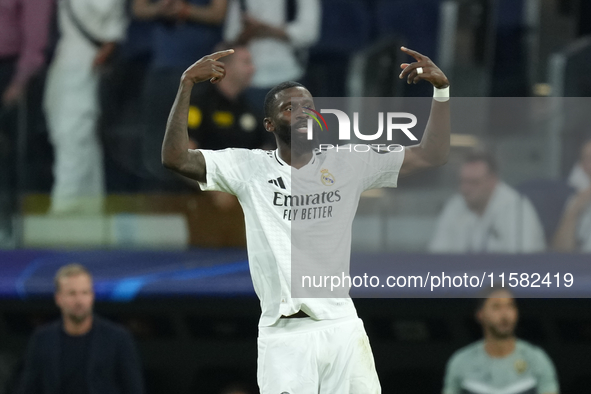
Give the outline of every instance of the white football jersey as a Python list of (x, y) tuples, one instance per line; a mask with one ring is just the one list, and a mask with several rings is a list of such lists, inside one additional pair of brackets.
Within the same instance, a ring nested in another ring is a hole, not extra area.
[(206, 163), (206, 183), (200, 183), (202, 190), (218, 190), (236, 195), (244, 211), (249, 265), (254, 288), (261, 302), (262, 313), (259, 326), (271, 326), (283, 315), (287, 316), (302, 310), (315, 320), (334, 319), (357, 314), (347, 291), (341, 291), (337, 297), (329, 297), (325, 291), (322, 297), (292, 297), (292, 273), (311, 275), (341, 275), (345, 269), (348, 276), (351, 247), (351, 228), (361, 193), (366, 190), (383, 187), (396, 187), (398, 175), (404, 158), (404, 151), (378, 153), (371, 149), (367, 152), (355, 152), (344, 150), (339, 147), (339, 151), (316, 151), (308, 164), (300, 169), (292, 168), (280, 158), (278, 151), (249, 150), (245, 149), (202, 150)]

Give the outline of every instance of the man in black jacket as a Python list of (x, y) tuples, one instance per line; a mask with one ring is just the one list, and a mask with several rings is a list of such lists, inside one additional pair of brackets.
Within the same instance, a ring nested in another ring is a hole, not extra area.
[(62, 314), (62, 319), (38, 330), (33, 336), (29, 344), (19, 394), (140, 394), (144, 392), (140, 362), (131, 335), (124, 329), (94, 315), (93, 311), (94, 295), (91, 275), (82, 265), (72, 264), (59, 269), (55, 278), (56, 291), (55, 301)]

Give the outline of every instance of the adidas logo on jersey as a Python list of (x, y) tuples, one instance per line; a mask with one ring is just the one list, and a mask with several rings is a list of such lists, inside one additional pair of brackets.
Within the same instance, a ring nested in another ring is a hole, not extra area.
[(282, 189), (286, 189), (286, 187), (282, 178), (283, 177), (280, 177), (276, 179), (269, 180), (268, 183), (273, 184), (281, 188)]

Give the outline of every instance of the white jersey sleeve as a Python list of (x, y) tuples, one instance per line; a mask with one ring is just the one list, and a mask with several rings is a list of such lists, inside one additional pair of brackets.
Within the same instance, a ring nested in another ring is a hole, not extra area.
[(353, 156), (363, 181), (362, 190), (367, 190), (385, 187), (397, 187), (397, 182), (399, 174), (404, 158), (405, 153), (404, 149), (390, 152), (381, 150), (380, 153), (371, 148), (368, 152), (355, 152), (351, 154)]
[(256, 169), (255, 163), (252, 152), (246, 149), (229, 148), (221, 150), (200, 150), (205, 159), (206, 165), (206, 182), (198, 182), (203, 191), (223, 191), (237, 196), (243, 188), (249, 181)]

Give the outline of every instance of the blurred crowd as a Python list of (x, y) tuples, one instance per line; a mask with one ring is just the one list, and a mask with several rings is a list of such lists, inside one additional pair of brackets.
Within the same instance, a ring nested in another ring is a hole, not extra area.
[[(189, 117), (189, 132), (192, 148), (219, 149), (230, 147), (274, 149), (274, 141), (262, 126), (262, 105), (265, 93), (275, 84), (287, 80), (303, 82), (315, 96), (334, 97), (347, 95), (347, 74), (352, 55), (389, 36), (436, 59), (438, 26), (435, 22), (441, 1), (281, 0), (1, 0), (0, 5), (0, 243), (11, 237), (19, 193), (51, 192), (50, 215), (101, 214), (107, 193), (195, 192), (193, 186), (172, 176), (160, 164), (160, 151), (167, 118), (183, 71), (199, 58), (216, 50), (232, 47), (237, 52), (226, 59), (228, 77), (218, 85), (203, 84), (194, 89)], [(446, 204), (428, 249), (435, 252), (538, 252), (550, 249), (565, 251), (591, 251), (590, 143), (584, 145), (570, 180), (556, 183), (554, 213), (547, 212), (547, 199), (541, 202), (535, 189), (549, 185), (530, 184), (517, 191), (501, 180), (491, 152), (473, 152), (460, 169), (460, 193)], [(511, 18), (502, 15), (499, 32), (500, 45), (515, 39), (506, 28)], [(521, 87), (496, 93), (518, 96)], [(500, 63), (511, 53), (503, 52), (497, 57)], [(502, 67), (506, 81), (511, 72)]]
[(582, 144), (578, 160), (568, 181), (539, 180), (526, 182), (516, 189), (503, 182), (499, 175), (498, 165), (493, 155), (487, 152), (474, 151), (465, 157), (459, 172), (459, 193), (451, 198), (445, 205), (437, 224), (434, 235), (429, 245), (429, 251), (436, 253), (540, 253), (548, 250), (591, 253), (591, 138)]
[[(136, 120), (134, 125), (140, 132), (139, 149), (133, 151), (141, 160), (141, 176), (147, 180), (144, 187), (158, 190), (157, 182), (172, 179), (160, 164), (160, 147), (168, 113), (173, 101), (179, 78), (188, 66), (226, 41), (238, 51), (229, 61), (229, 78), (219, 85), (195, 94), (190, 125), (195, 146), (218, 149), (231, 146), (249, 148), (272, 147), (273, 143), (260, 129), (262, 101), (267, 90), (275, 84), (285, 80), (301, 80), (304, 76), (304, 52), (319, 39), (321, 4), (316, 0), (280, 1), (175, 0), (93, 1), (43, 1), (42, 8), (26, 0), (3, 2), (2, 17), (11, 23), (4, 24), (0, 49), (3, 99), (2, 114), (8, 113), (24, 95), (27, 84), (47, 63), (49, 67), (44, 85), (42, 105), (50, 142), (53, 147), (53, 178), (50, 213), (55, 214), (99, 212), (106, 190), (104, 155), (99, 131), (108, 127), (112, 130), (122, 126), (116, 119), (127, 113)], [(122, 95), (123, 91), (132, 96), (127, 100)], [(126, 111), (128, 105), (134, 105), (133, 109)], [(52, 31), (52, 17), (56, 23)]]

